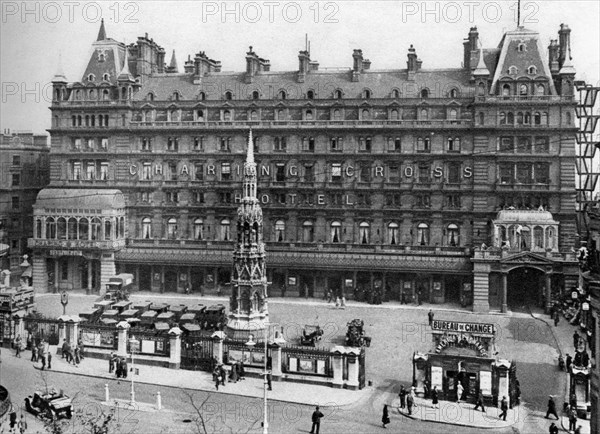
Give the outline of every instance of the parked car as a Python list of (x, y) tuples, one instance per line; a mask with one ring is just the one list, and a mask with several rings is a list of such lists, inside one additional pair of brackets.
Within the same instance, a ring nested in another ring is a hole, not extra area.
[(27, 411), (36, 416), (45, 417), (53, 420), (64, 417), (69, 419), (72, 418), (73, 410), (72, 400), (61, 391), (57, 392), (53, 389), (51, 392), (45, 393), (38, 391), (24, 399)]

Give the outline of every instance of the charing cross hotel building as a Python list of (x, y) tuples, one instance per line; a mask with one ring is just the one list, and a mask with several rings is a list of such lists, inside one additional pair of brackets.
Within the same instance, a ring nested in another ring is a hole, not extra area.
[(577, 286), (577, 266), (572, 251), (576, 229), (574, 212), (576, 109), (568, 27), (561, 24), (557, 39), (544, 46), (537, 32), (522, 27), (506, 32), (496, 48), (480, 48), (478, 29), (471, 27), (458, 68), (426, 69), (412, 44), (408, 50), (405, 68), (399, 55), (397, 70), (375, 70), (360, 49), (353, 50), (351, 68), (321, 69), (308, 49), (299, 52), (297, 71), (277, 72), (250, 47), (246, 55), (246, 72), (227, 72), (203, 51), (188, 57), (181, 72), (173, 53), (168, 65), (164, 49), (146, 35), (129, 46), (108, 37), (102, 24), (82, 78), (70, 83), (59, 69), (53, 79), (51, 143), (51, 185), (39, 193), (34, 210), (34, 236), (28, 241), (33, 253), (33, 284), (39, 291), (82, 289), (97, 291), (114, 272), (132, 272), (140, 290), (209, 292), (226, 290), (231, 275), (237, 204), (241, 201), (244, 156), (250, 130), (258, 166), (258, 195), (263, 209), (270, 295), (319, 297), (329, 289), (350, 299), (361, 293), (378, 289), (385, 299), (413, 300), (416, 294), (423, 302), (471, 305), (475, 311), (502, 310), (527, 304), (545, 307), (563, 288)]

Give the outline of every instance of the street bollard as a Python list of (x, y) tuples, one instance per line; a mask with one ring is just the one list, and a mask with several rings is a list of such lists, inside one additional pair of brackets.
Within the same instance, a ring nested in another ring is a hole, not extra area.
[(105, 402), (109, 402), (110, 401), (109, 394), (109, 389), (108, 384), (105, 384)]
[(162, 408), (162, 403), (161, 394), (159, 390), (156, 395), (157, 404), (157, 410), (161, 410)]

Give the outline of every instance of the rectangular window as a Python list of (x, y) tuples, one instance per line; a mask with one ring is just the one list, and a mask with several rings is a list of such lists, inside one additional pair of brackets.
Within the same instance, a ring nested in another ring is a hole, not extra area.
[(223, 162), (225, 163), (221, 163), (221, 180), (227, 180), (225, 181), (231, 180), (231, 164), (227, 162)]
[(66, 281), (64, 280), (68, 280), (69, 272), (69, 263), (66, 259), (62, 259), (60, 262), (61, 276), (61, 280)]
[(360, 165), (359, 180), (360, 182), (364, 182), (366, 183), (371, 182), (371, 166), (369, 162), (361, 162)]
[(101, 149), (106, 150), (107, 150), (108, 146), (108, 138), (101, 138), (100, 142), (101, 144)]
[(401, 196), (400, 192), (395, 194), (387, 194), (386, 197), (386, 205), (388, 206), (397, 207), (401, 206)]
[(519, 137), (517, 140), (517, 153), (531, 153), (532, 149), (531, 143), (531, 139), (527, 137)]
[(431, 181), (430, 177), (431, 171), (431, 166), (428, 164), (424, 164), (422, 163), (418, 165), (418, 179), (420, 183), (427, 183)]
[(18, 155), (13, 155), (12, 160), (12, 165), (15, 166), (20, 166), (21, 164), (21, 157)]
[(548, 137), (536, 137), (535, 140), (535, 152), (538, 153), (548, 153), (549, 151), (549, 141)]
[(416, 198), (416, 207), (419, 208), (429, 208), (430, 206), (430, 195), (426, 195), (422, 194), (424, 195), (417, 195)]
[(364, 152), (371, 152), (371, 147), (372, 141), (371, 137), (360, 137), (359, 140), (359, 151)]
[(417, 141), (417, 152), (430, 152), (430, 140), (429, 136), (424, 138), (418, 138)]
[(447, 140), (447, 151), (450, 152), (459, 152), (460, 150), (460, 138), (456, 137), (452, 138), (453, 137), (449, 137)]
[(314, 152), (315, 150), (315, 139), (311, 137), (306, 137), (302, 139), (302, 151), (305, 152)]
[(148, 162), (143, 163), (142, 179), (145, 180), (150, 180), (151, 178), (151, 164), (152, 163)]
[(204, 137), (195, 137), (194, 140), (193, 145), (193, 149), (196, 151), (203, 151), (204, 149)]
[(13, 196), (12, 199), (12, 209), (14, 210), (18, 210), (20, 207), (20, 198), (17, 196)]
[(460, 163), (448, 163), (447, 182), (450, 183), (460, 183), (461, 181), (460, 174), (461, 170), (461, 166)]
[(276, 182), (285, 182), (285, 164), (277, 164), (276, 167)]
[(82, 145), (82, 139), (80, 138), (75, 138), (73, 142), (73, 147), (78, 150), (81, 149)]
[(223, 151), (229, 152), (230, 150), (230, 138), (225, 137), (221, 137), (220, 140), (220, 150)]
[(400, 166), (396, 164), (395, 164), (388, 166), (388, 179), (390, 183), (396, 183), (400, 181)]
[(360, 193), (356, 195), (357, 205), (362, 206), (370, 206), (371, 204), (371, 194), (367, 193)]
[(141, 150), (144, 151), (152, 151), (151, 140), (150, 138), (143, 138), (142, 141), (141, 146)]
[(334, 137), (330, 138), (330, 150), (333, 152), (341, 152), (343, 149), (343, 138), (339, 137)]
[(166, 201), (172, 203), (177, 203), (178, 201), (178, 192), (174, 191), (170, 191), (166, 192)]
[(304, 181), (307, 182), (314, 182), (314, 166), (312, 165), (305, 165), (304, 168)]
[(514, 181), (514, 166), (511, 162), (506, 164), (500, 164), (499, 167), (499, 173), (500, 183), (503, 184), (512, 184)]
[(75, 180), (80, 180), (81, 178), (82, 167), (81, 162), (72, 162), (72, 179)]
[(141, 201), (144, 202), (150, 202), (151, 192), (147, 191), (143, 191), (142, 193), (141, 191)]
[(401, 138), (399, 137), (389, 137), (387, 138), (388, 148), (388, 152), (401, 152)]
[(178, 150), (178, 138), (173, 137), (169, 137), (167, 141), (167, 150), (170, 151), (177, 152)]
[(332, 177), (332, 181), (337, 182), (341, 182), (342, 178), (342, 165), (339, 163), (333, 163), (331, 167), (332, 167)]
[(219, 199), (221, 203), (226, 204), (230, 204), (231, 202), (231, 193), (229, 192), (220, 192), (219, 195)]
[(534, 183), (548, 184), (550, 183), (549, 168), (549, 164), (545, 163), (535, 163), (533, 168), (534, 176)]
[(194, 202), (198, 204), (203, 204), (204, 202), (204, 193), (202, 192), (194, 192)]
[(532, 180), (532, 167), (530, 163), (516, 163), (516, 178), (517, 182), (524, 184), (531, 184)]
[(88, 180), (95, 180), (96, 178), (96, 167), (95, 163), (91, 161), (86, 163), (86, 176)]
[(501, 137), (500, 140), (499, 147), (499, 151), (502, 152), (514, 152), (514, 138), (512, 137)]
[(107, 162), (101, 162), (100, 165), (100, 180), (104, 180), (104, 181), (109, 179), (108, 173), (109, 169), (109, 163)]
[(274, 150), (280, 152), (285, 152), (287, 148), (287, 144), (286, 137), (275, 137), (274, 144)]
[(201, 163), (196, 163), (194, 166), (194, 176), (196, 181), (203, 181), (204, 177), (203, 164)]
[(12, 186), (19, 186), (20, 184), (20, 174), (12, 174)]
[(460, 209), (461, 206), (460, 202), (460, 195), (456, 194), (446, 195), (446, 207), (450, 209)]
[(95, 145), (94, 140), (95, 139), (87, 139), (87, 145), (88, 149), (93, 149)]
[(172, 181), (176, 181), (178, 177), (177, 176), (177, 165), (178, 164), (170, 162), (172, 163), (168, 163), (168, 165), (170, 176), (170, 180)]

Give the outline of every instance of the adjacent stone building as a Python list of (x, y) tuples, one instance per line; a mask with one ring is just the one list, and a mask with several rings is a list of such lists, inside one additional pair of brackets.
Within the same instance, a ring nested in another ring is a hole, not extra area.
[[(446, 69), (426, 69), (414, 46), (409, 47), (405, 66), (398, 52), (398, 69), (376, 70), (360, 49), (353, 50), (351, 68), (321, 69), (307, 48), (299, 52), (297, 71), (271, 71), (271, 63), (249, 48), (245, 72), (224, 72), (221, 63), (201, 51), (187, 58), (181, 73), (174, 57), (167, 68), (164, 49), (146, 35), (129, 46), (107, 37), (103, 23), (84, 74), (72, 83), (60, 72), (53, 78), (51, 188), (41, 196), (38, 227), (45, 228), (49, 219), (60, 219), (65, 230), (35, 232), (29, 243), (34, 252), (34, 284), (40, 292), (48, 289), (48, 272), (58, 265), (57, 287), (67, 289), (111, 269), (133, 273), (139, 289), (157, 291), (182, 291), (189, 281), (192, 291), (218, 291), (231, 281), (231, 261), (241, 193), (247, 133), (252, 128), (260, 206), (265, 214), (263, 222), (270, 296), (320, 296), (328, 289), (350, 298), (372, 300), (375, 292), (387, 299), (470, 304), (476, 311), (503, 310), (527, 304), (547, 306), (556, 292), (577, 282), (577, 265), (571, 252), (575, 236), (574, 177), (575, 108), (569, 27), (561, 25), (558, 38), (545, 49), (537, 32), (520, 27), (506, 33), (496, 48), (481, 48), (477, 28), (470, 29), (462, 58)], [(73, 198), (93, 198), (93, 192), (112, 194), (120, 198), (107, 208), (63, 206), (54, 191), (66, 192)], [(101, 219), (101, 238), (111, 246), (90, 245), (90, 252), (80, 247), (81, 235), (90, 243), (90, 230), (69, 231), (92, 218)]]

